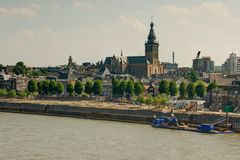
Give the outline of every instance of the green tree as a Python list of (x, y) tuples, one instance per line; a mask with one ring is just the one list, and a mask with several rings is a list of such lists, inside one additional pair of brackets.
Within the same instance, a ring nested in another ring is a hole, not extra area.
[(23, 62), (18, 62), (13, 68), (13, 73), (17, 75), (23, 74), (21, 75), (26, 75), (27, 69)]
[(134, 82), (132, 80), (128, 80), (126, 85), (126, 89), (125, 92), (126, 92), (128, 96), (134, 96)]
[(186, 81), (185, 83), (184, 81), (180, 83), (179, 91), (181, 99), (182, 98), (186, 98), (187, 92), (187, 86)]
[(159, 93), (162, 94), (169, 94), (169, 82), (166, 80), (162, 80), (159, 84)]
[(197, 77), (199, 77), (197, 72), (193, 70), (189, 73), (188, 77), (191, 82), (195, 82), (198, 81), (199, 78)]
[(177, 96), (178, 92), (178, 87), (176, 81), (171, 81), (169, 85), (169, 92), (171, 96)]
[(202, 97), (200, 98), (204, 98), (206, 94), (206, 88), (203, 82), (199, 82), (199, 83), (196, 87), (196, 92), (197, 96)]
[(79, 95), (81, 95), (83, 91), (84, 88), (82, 82), (81, 81), (77, 81), (74, 88), (76, 94), (77, 93)]
[(56, 94), (57, 82), (55, 80), (51, 80), (49, 83), (48, 89), (50, 94), (52, 95)]
[(190, 99), (194, 98), (196, 93), (195, 91), (195, 87), (194, 83), (190, 82), (187, 87), (187, 92), (189, 100)]
[(8, 95), (8, 93), (6, 89), (0, 89), (0, 97), (4, 97)]
[(57, 82), (56, 91), (56, 93), (60, 95), (61, 94), (62, 94), (64, 90), (64, 86), (61, 82)]
[(40, 82), (37, 82), (38, 89), (38, 93), (42, 95), (44, 94), (43, 87), (43, 81), (38, 81)]
[(120, 81), (118, 79), (114, 79), (113, 82), (113, 87), (112, 85), (113, 89), (113, 96), (118, 96), (119, 92)]
[(36, 80), (30, 80), (28, 83), (28, 87), (27, 87), (29, 92), (31, 93), (36, 92), (38, 91), (38, 87), (37, 82)]
[(49, 82), (50, 84), (49, 80), (44, 80), (46, 81), (42, 81), (42, 87), (41, 85), (43, 93), (43, 94), (48, 95), (49, 95)]
[(88, 94), (91, 94), (93, 91), (93, 82), (91, 81), (87, 81), (85, 85), (85, 89), (84, 92)]
[(20, 91), (16, 93), (18, 94), (17, 95), (22, 98), (26, 98), (28, 95), (26, 91)]
[(15, 90), (12, 90), (8, 91), (8, 97), (13, 98), (17, 97), (16, 96), (16, 91)]
[(134, 83), (134, 92), (136, 96), (138, 96), (142, 94), (143, 92), (143, 86), (140, 81), (138, 81)]
[(208, 92), (213, 90), (214, 89), (218, 87), (216, 82), (214, 82), (216, 81), (212, 82), (208, 85), (207, 90)]
[(118, 94), (121, 98), (122, 97), (125, 95), (126, 85), (126, 81), (125, 80), (121, 80), (120, 84), (119, 85), (119, 90)]
[(69, 96), (73, 96), (74, 92), (74, 85), (72, 83), (68, 83), (67, 87), (67, 91), (69, 94)]
[(93, 91), (94, 95), (99, 95), (100, 96), (102, 94), (103, 90), (102, 82), (100, 80), (96, 80), (93, 85)]

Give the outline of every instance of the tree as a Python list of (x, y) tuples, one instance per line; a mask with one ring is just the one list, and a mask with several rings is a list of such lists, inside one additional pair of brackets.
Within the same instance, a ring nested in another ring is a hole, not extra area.
[(38, 89), (38, 93), (42, 95), (44, 94), (43, 87), (43, 81), (41, 81), (37, 83)]
[(103, 91), (102, 82), (100, 80), (96, 80), (93, 85), (93, 91), (94, 95), (101, 95)]
[(64, 90), (64, 86), (61, 82), (57, 82), (56, 91), (56, 93), (60, 95), (61, 94), (62, 94)]
[(208, 85), (207, 90), (207, 92), (211, 91), (216, 88), (218, 87), (216, 82), (214, 82), (216, 81), (212, 82)]
[(18, 96), (22, 98), (25, 98), (29, 95), (25, 92), (27, 91), (19, 91), (17, 94)]
[(171, 96), (177, 96), (178, 92), (178, 87), (176, 81), (171, 81), (169, 85), (169, 92)]
[(159, 84), (159, 93), (162, 94), (169, 94), (169, 82), (166, 80), (162, 80)]
[(84, 87), (83, 89), (83, 85), (81, 81), (77, 81), (74, 88), (75, 92), (76, 93), (80, 95), (82, 94)]
[(17, 97), (16, 96), (16, 91), (15, 90), (12, 90), (8, 91), (8, 97), (13, 98)]
[(55, 80), (51, 80), (49, 83), (48, 89), (50, 94), (52, 95), (56, 94), (56, 90), (57, 84)]
[(4, 97), (8, 95), (8, 93), (6, 89), (0, 89), (0, 97)]
[(120, 84), (119, 85), (119, 91), (118, 95), (121, 97), (123, 97), (125, 94), (126, 85), (126, 81), (125, 80), (121, 80)]
[(93, 91), (93, 82), (91, 81), (87, 81), (85, 85), (85, 89), (84, 92), (88, 94), (91, 94)]
[(26, 75), (27, 69), (23, 62), (18, 62), (13, 68), (13, 73), (17, 75), (23, 74), (21, 75)]
[(195, 87), (194, 83), (190, 82), (187, 87), (187, 92), (189, 100), (190, 99), (194, 98), (196, 93), (195, 91)]
[(67, 87), (67, 91), (69, 94), (69, 96), (73, 96), (74, 90), (74, 85), (72, 83), (68, 83)]
[(191, 82), (195, 82), (198, 81), (199, 77), (198, 79), (198, 75), (196, 71), (192, 70), (189, 74), (188, 77)]
[(196, 92), (197, 96), (201, 97), (201, 98), (205, 97), (206, 93), (206, 88), (203, 82), (200, 82), (196, 87)]
[(187, 86), (185, 82), (184, 81), (180, 83), (179, 91), (181, 99), (182, 98), (186, 98), (187, 90)]
[(43, 94), (48, 95), (49, 95), (49, 82), (50, 84), (49, 80), (46, 80), (42, 82), (42, 87), (41, 85), (43, 93)]
[(138, 81), (134, 83), (134, 92), (136, 96), (138, 96), (142, 94), (143, 92), (143, 86), (140, 81)]
[(38, 87), (37, 82), (36, 80), (30, 80), (28, 83), (28, 90), (30, 93), (37, 92), (38, 91)]
[(118, 79), (113, 79), (113, 94), (114, 96), (118, 96), (119, 92), (119, 88), (120, 82)]
[(131, 80), (129, 80), (126, 85), (126, 90), (125, 91), (129, 97), (134, 95), (134, 82)]

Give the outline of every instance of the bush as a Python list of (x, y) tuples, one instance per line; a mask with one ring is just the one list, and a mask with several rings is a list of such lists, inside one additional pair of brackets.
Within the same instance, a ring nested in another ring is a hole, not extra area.
[(15, 90), (12, 90), (8, 91), (8, 97), (13, 98), (17, 97), (16, 96), (16, 91)]
[(141, 103), (145, 103), (145, 99), (143, 95), (140, 95), (139, 97), (138, 95), (137, 102)]
[(25, 98), (29, 95), (24, 91), (19, 91), (17, 94), (18, 96), (22, 98)]
[(145, 101), (145, 102), (147, 105), (151, 105), (153, 102), (153, 97), (150, 95), (148, 95), (148, 96)]
[(0, 97), (4, 97), (8, 95), (6, 94), (8, 94), (6, 89), (0, 89)]
[(81, 97), (85, 98), (89, 97), (89, 95), (85, 93), (83, 93), (82, 92)]

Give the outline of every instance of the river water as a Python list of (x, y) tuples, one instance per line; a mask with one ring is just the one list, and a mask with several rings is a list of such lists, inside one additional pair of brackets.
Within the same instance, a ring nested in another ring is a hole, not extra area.
[(240, 160), (240, 134), (222, 135), (212, 135), (164, 129), (157, 129), (147, 125), (136, 124), (105, 121), (89, 120), (73, 118), (44, 116), (26, 114), (0, 113), (0, 160), (88, 160), (201, 160)]

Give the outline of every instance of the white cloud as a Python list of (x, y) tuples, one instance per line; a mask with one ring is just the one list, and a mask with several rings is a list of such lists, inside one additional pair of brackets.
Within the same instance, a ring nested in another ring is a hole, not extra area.
[(0, 8), (0, 18), (1, 16), (4, 17), (24, 17), (31, 18), (35, 17), (38, 13), (40, 9), (40, 6), (36, 4), (29, 4), (31, 5), (22, 6), (24, 7), (14, 8)]
[(74, 0), (76, 1), (73, 2), (73, 6), (76, 7), (88, 9), (95, 9), (96, 7), (89, 2), (85, 1)]
[(123, 21), (122, 22), (126, 24), (132, 28), (138, 31), (146, 31), (146, 27), (137, 17), (133, 16), (122, 16), (119, 18)]
[(59, 36), (55, 31), (48, 27), (44, 27), (46, 28), (36, 30), (30, 29), (23, 30), (18, 32), (18, 35), (25, 37), (32, 38), (46, 37), (50, 37), (55, 38)]
[(180, 7), (173, 5), (166, 5), (159, 8), (159, 10), (161, 13), (165, 13), (170, 14), (174, 16), (195, 16), (203, 14), (205, 14), (217, 16), (229, 16), (229, 11), (228, 9), (223, 3), (219, 2), (206, 2), (199, 5), (200, 6), (186, 7)]

